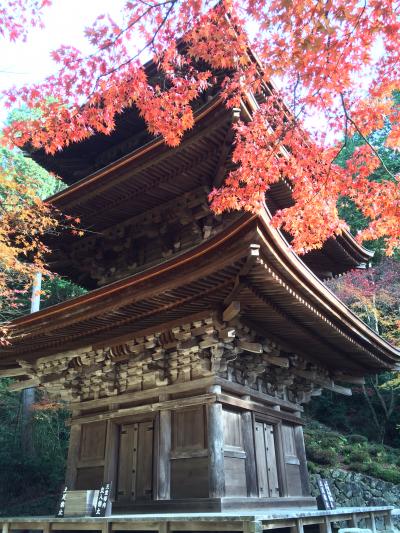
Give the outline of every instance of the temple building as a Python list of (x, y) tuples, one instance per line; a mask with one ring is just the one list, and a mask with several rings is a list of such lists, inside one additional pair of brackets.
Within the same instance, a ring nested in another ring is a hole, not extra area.
[(49, 200), (64, 213), (81, 218), (85, 236), (65, 235), (51, 243), (50, 268), (90, 290), (84, 295), (12, 321), (13, 344), (0, 349), (0, 374), (14, 377), (13, 390), (42, 386), (52, 395), (69, 402), (72, 412), (66, 484), (70, 489), (96, 489), (104, 482), (112, 481), (114, 511), (134, 513), (301, 507), (316, 508), (315, 500), (310, 494), (303, 434), (302, 405), (325, 389), (350, 396), (352, 384), (362, 384), (366, 375), (393, 369), (399, 362), (399, 352), (358, 319), (322, 282), (326, 279), (366, 265), (372, 257), (348, 232), (326, 242), (322, 249), (298, 257), (290, 247), (289, 237), (270, 225), (271, 213), (292, 203), (290, 177), (270, 188), (263, 212), (257, 215), (237, 212), (216, 216), (210, 210), (207, 198), (211, 188), (220, 186), (232, 166), (233, 125), (239, 118), (247, 122), (261, 101), (250, 94), (238, 109), (227, 109), (218, 94), (207, 93), (195, 103), (195, 126), (175, 149), (167, 147), (161, 138), (151, 137), (134, 107), (118, 117), (115, 130), (109, 137), (99, 133), (54, 155), (32, 150), (31, 157), (45, 168), (60, 175), (69, 186)]

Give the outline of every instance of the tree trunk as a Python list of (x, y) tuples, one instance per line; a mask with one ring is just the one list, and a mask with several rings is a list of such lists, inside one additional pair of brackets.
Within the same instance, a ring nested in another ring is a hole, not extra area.
[(35, 401), (35, 388), (29, 388), (22, 391), (22, 426), (21, 441), (23, 452), (25, 456), (34, 457), (33, 429), (32, 418), (32, 407)]
[[(22, 393), (22, 429), (21, 442), (23, 451), (26, 456), (33, 457), (34, 455), (33, 429), (32, 414), (32, 409), (35, 402), (35, 388), (24, 389)], [(40, 310), (40, 297), (42, 274), (40, 272), (36, 273), (33, 281), (31, 301), (31, 314)]]

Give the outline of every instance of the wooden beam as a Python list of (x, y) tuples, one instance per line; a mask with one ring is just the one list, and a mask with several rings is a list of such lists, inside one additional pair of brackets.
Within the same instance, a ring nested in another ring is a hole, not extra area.
[(282, 400), (273, 396), (266, 394), (260, 392), (249, 387), (234, 383), (226, 379), (217, 376), (215, 382), (221, 386), (223, 390), (229, 391), (242, 396), (244, 395), (248, 395), (252, 398), (259, 400), (268, 405), (278, 405), (285, 409), (289, 411), (300, 412), (304, 411), (303, 407), (299, 404), (290, 402), (286, 400)]
[(29, 376), (30, 374), (28, 370), (24, 368), (18, 367), (19, 368), (1, 369), (0, 372), (0, 378), (10, 377), (25, 376)]
[(349, 374), (335, 374), (334, 377), (336, 381), (344, 382), (346, 383), (358, 385), (364, 385), (365, 383), (365, 379), (364, 377), (348, 375)]
[(40, 385), (40, 380), (36, 378), (32, 379), (31, 379), (19, 381), (11, 384), (8, 388), (9, 391), (12, 392), (20, 391), (25, 389), (30, 388), (36, 387)]
[(234, 318), (239, 314), (241, 309), (240, 302), (236, 300), (233, 300), (223, 312), (222, 316), (223, 320), (223, 321), (228, 322)]
[(248, 352), (259, 354), (263, 353), (263, 348), (261, 343), (250, 342), (246, 341), (239, 341), (238, 344), (238, 348)]
[(352, 392), (351, 388), (345, 387), (335, 384), (333, 380), (328, 380), (320, 377), (316, 375), (315, 371), (310, 371), (295, 369), (293, 369), (293, 373), (298, 376), (317, 384), (328, 390), (347, 396), (351, 396)]
[(215, 383), (215, 376), (210, 376), (196, 380), (185, 382), (180, 382), (156, 388), (139, 391), (125, 393), (95, 400), (89, 400), (81, 402), (74, 402), (73, 405), (82, 410), (107, 406), (113, 404), (123, 405), (123, 404), (135, 401), (139, 402), (144, 400), (158, 397), (160, 393), (172, 394), (190, 391), (192, 392), (204, 390)]
[(284, 368), (289, 368), (289, 359), (285, 357), (277, 356), (273, 356), (268, 354), (265, 356), (266, 361), (272, 365), (278, 366)]
[(216, 394), (204, 394), (197, 396), (177, 399), (146, 404), (128, 408), (112, 410), (96, 414), (90, 415), (90, 414), (71, 419), (70, 425), (80, 424), (117, 418), (121, 418), (138, 414), (152, 413), (163, 410), (174, 410), (186, 407), (209, 404), (216, 402)]
[(297, 416), (287, 412), (281, 410), (277, 410), (270, 407), (266, 406), (261, 403), (256, 402), (249, 400), (245, 400), (224, 394), (218, 394), (216, 399), (222, 403), (222, 404), (226, 404), (237, 408), (244, 409), (249, 411), (261, 413), (272, 417), (276, 419), (284, 419), (299, 425), (304, 425), (305, 423)]

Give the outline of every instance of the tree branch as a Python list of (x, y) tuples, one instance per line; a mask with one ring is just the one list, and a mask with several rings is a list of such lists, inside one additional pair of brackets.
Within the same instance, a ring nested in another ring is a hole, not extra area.
[(343, 93), (340, 93), (341, 100), (343, 109), (345, 116), (346, 121), (353, 125), (354, 128), (364, 141), (370, 148), (379, 160), (382, 166), (388, 175), (393, 179), (395, 179), (394, 175), (387, 167), (385, 163), (375, 148), (369, 141), (362, 132), (359, 127), (355, 122), (350, 116), (346, 107)]

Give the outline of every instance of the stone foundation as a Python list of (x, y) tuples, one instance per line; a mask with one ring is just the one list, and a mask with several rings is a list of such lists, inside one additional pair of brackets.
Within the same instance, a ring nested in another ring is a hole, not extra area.
[[(360, 473), (338, 469), (333, 469), (325, 472), (324, 477), (328, 479), (332, 491), (338, 507), (378, 506), (383, 505), (390, 505), (396, 508), (400, 506), (400, 485), (387, 482)], [(319, 474), (310, 474), (311, 493), (314, 497), (318, 495), (317, 481)], [(398, 528), (400, 525), (400, 516), (393, 516)]]

